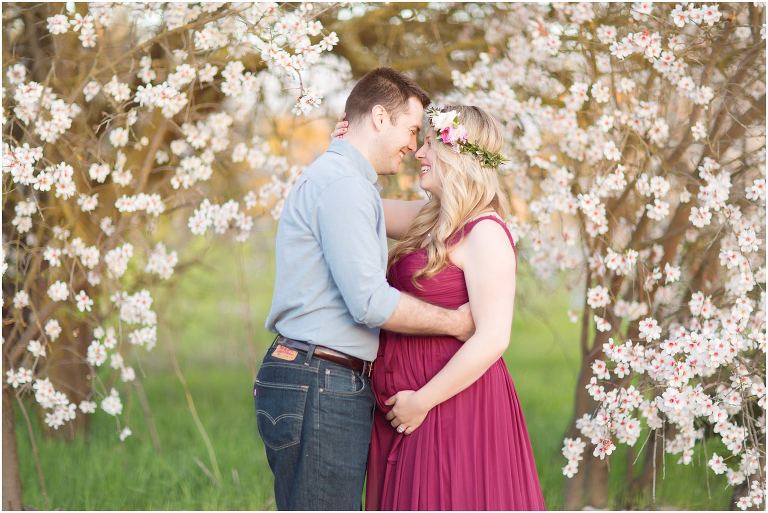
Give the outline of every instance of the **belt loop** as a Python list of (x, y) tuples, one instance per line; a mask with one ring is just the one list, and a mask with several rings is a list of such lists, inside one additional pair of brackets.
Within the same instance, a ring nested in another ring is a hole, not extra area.
[(314, 355), (315, 349), (316, 349), (316, 345), (309, 343), (308, 342), (309, 349), (308, 349), (306, 358), (304, 364), (307, 366), (309, 366)]
[(272, 343), (271, 344), (270, 349), (274, 348), (278, 340), (278, 339), (282, 336), (278, 333), (275, 337)]

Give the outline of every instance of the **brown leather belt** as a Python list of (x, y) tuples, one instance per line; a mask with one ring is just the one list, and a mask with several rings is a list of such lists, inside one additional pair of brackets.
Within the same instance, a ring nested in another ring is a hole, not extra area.
[[(316, 345), (313, 354), (317, 357), (346, 367), (356, 371), (370, 378), (372, 372), (373, 362), (366, 361), (320, 345)], [(299, 351), (308, 352), (311, 346), (305, 342), (287, 338), (279, 334), (276, 339), (276, 343)]]

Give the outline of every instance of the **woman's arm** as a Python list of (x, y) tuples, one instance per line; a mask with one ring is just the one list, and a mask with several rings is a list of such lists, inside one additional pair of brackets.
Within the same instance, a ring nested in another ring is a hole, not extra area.
[(406, 428), (405, 432), (410, 433), (422, 423), (430, 409), (452, 397), (467, 388), (484, 374), (490, 366), (502, 356), (509, 344), (514, 305), (516, 258), (509, 240), (502, 227), (492, 221), (478, 223), (463, 243), (467, 245), (464, 260), (464, 272), (469, 294), (471, 312), (476, 326), (475, 334), (467, 340), (440, 372), (418, 391), (401, 391), (387, 401), (393, 408), (386, 416), (396, 428), (401, 424)]
[(397, 240), (402, 239), (418, 214), (428, 200), (418, 200), (408, 201), (404, 200), (382, 199), (387, 237)]

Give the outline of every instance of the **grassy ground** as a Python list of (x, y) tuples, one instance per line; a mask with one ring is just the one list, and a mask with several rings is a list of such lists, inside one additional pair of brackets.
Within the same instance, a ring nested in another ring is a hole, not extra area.
[[(100, 412), (93, 416), (89, 433), (72, 443), (43, 438), (35, 421), (33, 430), (45, 475), (49, 501), (46, 505), (33, 463), (29, 438), (20, 416), (17, 425), (25, 504), (36, 509), (105, 509), (109, 510), (184, 509), (274, 509), (271, 477), (256, 429), (251, 393), (257, 363), (272, 338), (262, 325), (271, 296), (273, 270), (268, 232), (247, 245), (221, 244), (206, 254), (203, 265), (186, 274), (171, 291), (157, 297), (158, 313), (162, 323), (161, 339), (153, 353), (139, 355), (144, 387), (160, 442), (159, 451), (153, 447), (149, 421), (134, 391), (126, 401), (125, 419), (134, 434), (123, 443), (118, 442), (115, 420)], [(547, 288), (527, 277), (524, 268), (520, 275), (512, 343), (505, 357), (522, 403), (548, 508), (561, 510), (563, 485), (561, 443), (570, 415), (578, 365), (577, 330), (565, 317), (570, 302), (566, 292)], [(726, 509), (728, 496), (722, 479), (706, 481), (702, 461), (689, 468), (679, 468), (669, 456), (663, 480), (660, 472), (656, 487), (656, 505), (684, 509)], [(626, 469), (625, 451), (620, 450), (613, 456), (610, 480), (613, 505), (618, 500)], [(215, 454), (215, 465), (191, 413), (185, 390), (173, 369), (174, 356), (185, 379), (196, 410)], [(221, 477), (216, 483), (216, 467)]]

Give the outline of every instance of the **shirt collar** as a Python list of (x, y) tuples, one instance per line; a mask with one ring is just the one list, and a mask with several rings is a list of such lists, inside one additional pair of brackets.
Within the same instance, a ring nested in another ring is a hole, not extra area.
[(355, 169), (359, 171), (363, 177), (373, 183), (377, 182), (378, 176), (373, 167), (366, 157), (356, 148), (348, 142), (334, 137), (327, 151), (335, 153), (345, 157), (351, 160)]

